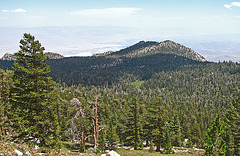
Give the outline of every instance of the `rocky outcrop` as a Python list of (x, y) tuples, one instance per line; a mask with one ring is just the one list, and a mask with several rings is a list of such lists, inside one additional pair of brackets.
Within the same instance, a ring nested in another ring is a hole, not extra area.
[(4, 56), (2, 58), (2, 60), (13, 61), (11, 60), (16, 60), (16, 56), (12, 54), (8, 53), (4, 54)]
[(169, 40), (168, 40), (161, 42), (157, 44), (146, 47), (133, 51), (132, 52), (125, 55), (127, 57), (141, 57), (149, 55), (152, 55), (160, 53), (170, 54), (174, 54), (185, 57), (190, 59), (199, 61), (203, 62), (207, 61), (204, 57), (197, 53), (193, 50), (192, 49), (180, 44), (174, 42)]
[(49, 59), (60, 59), (64, 58), (64, 56), (57, 53), (50, 52), (46, 52), (45, 55), (49, 57)]
[(97, 57), (102, 56), (106, 56), (111, 54), (115, 52), (112, 51), (109, 51), (107, 52), (95, 54), (93, 56)]
[(113, 150), (111, 151), (106, 154), (102, 154), (101, 156), (120, 156), (118, 153)]
[[(46, 52), (45, 55), (49, 57), (49, 59), (60, 59), (64, 58), (64, 56), (57, 53), (50, 52)], [(13, 61), (11, 60), (16, 60), (16, 56), (12, 54), (8, 53), (4, 54), (4, 56), (2, 58), (2, 60)]]

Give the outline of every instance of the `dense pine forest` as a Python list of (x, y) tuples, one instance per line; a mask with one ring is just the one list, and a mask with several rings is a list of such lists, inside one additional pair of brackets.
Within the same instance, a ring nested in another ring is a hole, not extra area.
[(17, 59), (13, 61), (0, 61), (0, 78), (1, 104), (0, 120), (1, 125), (0, 132), (1, 141), (0, 148), (0, 155), (9, 152), (14, 152), (16, 147), (23, 152), (44, 153), (60, 155), (64, 148), (83, 153), (88, 152), (90, 147), (94, 153), (103, 153), (107, 150), (123, 149), (148, 150), (146, 155), (157, 152), (163, 154), (171, 154), (179, 152), (176, 147), (187, 149), (188, 154), (193, 154), (190, 149), (203, 149), (203, 155), (240, 155), (240, 134), (239, 130), (240, 104), (239, 88), (240, 84), (240, 64), (232, 62), (209, 62), (191, 49), (171, 41), (157, 42), (146, 42), (142, 41), (134, 45), (116, 52), (101, 54), (88, 57), (73, 57), (57, 59), (48, 59), (44, 54), (44, 48), (31, 34), (25, 34), (20, 43), (20, 50), (15, 54)]

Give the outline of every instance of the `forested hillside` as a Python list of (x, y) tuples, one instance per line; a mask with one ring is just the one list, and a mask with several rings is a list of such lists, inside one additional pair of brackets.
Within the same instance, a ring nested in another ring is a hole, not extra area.
[[(36, 47), (30, 44), (34, 48), (39, 48), (29, 55), (23, 47), (17, 54), (17, 60), (14, 64), (13, 71), (9, 70), (13, 62), (1, 61), (1, 113), (1, 133), (2, 139), (18, 142), (21, 141), (32, 147), (32, 144), (40, 146), (39, 152), (49, 152), (53, 149), (61, 149), (61, 144), (65, 147), (70, 146), (69, 142), (75, 142), (73, 149), (84, 152), (92, 145), (94, 152), (103, 152), (107, 149), (114, 149), (118, 147), (139, 150), (149, 147), (150, 152), (155, 151), (168, 154), (178, 152), (174, 147), (183, 147), (188, 150), (193, 147), (205, 149), (206, 155), (239, 155), (239, 114), (240, 96), (239, 92), (240, 80), (240, 67), (239, 63), (227, 62), (217, 63), (209, 62), (189, 48), (171, 41), (163, 42), (142, 42), (117, 52), (100, 56), (84, 57), (72, 57), (55, 60), (49, 60), (43, 55), (41, 45)], [(25, 34), (24, 41), (28, 44), (28, 40), (35, 40), (31, 35)], [(51, 77), (56, 82), (54, 86)]]
[[(206, 60), (201, 56), (189, 48), (171, 41), (157, 42), (147, 42), (141, 41), (139, 43), (116, 52), (101, 56), (97, 55), (89, 57), (70, 57), (59, 59), (51, 59), (46, 63), (50, 66), (51, 70), (50, 76), (57, 82), (64, 82), (70, 85), (75, 85), (79, 84), (101, 86), (106, 85), (110, 85), (114, 82), (117, 82), (122, 75), (127, 74), (133, 74), (141, 80), (146, 80), (150, 78), (155, 73), (163, 71), (169, 71), (178, 69), (183, 68), (188, 65), (192, 65), (197, 64), (204, 63)], [(13, 62), (11, 61), (9, 62), (0, 60), (0, 68), (5, 69), (11, 69)]]

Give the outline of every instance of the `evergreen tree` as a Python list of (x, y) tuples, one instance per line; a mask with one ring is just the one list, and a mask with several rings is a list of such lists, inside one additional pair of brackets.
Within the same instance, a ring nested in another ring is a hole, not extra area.
[(154, 152), (154, 145), (151, 139), (150, 144), (149, 152)]
[(173, 153), (171, 141), (172, 142), (171, 140), (173, 139), (171, 139), (170, 128), (168, 124), (167, 127), (165, 130), (164, 142), (163, 143), (164, 153), (169, 154)]
[(98, 139), (99, 143), (98, 148), (100, 152), (104, 153), (106, 148), (106, 137), (105, 130), (103, 129), (101, 129), (99, 133), (99, 141)]
[(170, 129), (172, 140), (172, 145), (175, 146), (182, 146), (182, 136), (180, 122), (178, 116), (179, 115), (174, 115), (170, 122)]
[(230, 111), (229, 109), (226, 115), (226, 121), (228, 130), (231, 132), (232, 136), (230, 134), (227, 144), (230, 146), (227, 146), (227, 149), (232, 150), (230, 149), (234, 149), (234, 155), (240, 155), (240, 92), (238, 96), (238, 97), (234, 99), (232, 103), (230, 105)]
[(11, 130), (9, 130), (11, 122), (10, 121), (8, 118), (9, 111), (10, 107), (9, 100), (9, 90), (12, 83), (11, 79), (12, 73), (11, 71), (5, 71), (1, 69), (0, 70), (0, 136), (3, 137), (8, 134), (7, 133)]
[(163, 141), (161, 140), (163, 136), (163, 130), (166, 122), (168, 118), (166, 110), (164, 104), (164, 100), (163, 102), (162, 98), (157, 98), (156, 100), (155, 98), (149, 107), (148, 110), (149, 129), (151, 130), (151, 134), (152, 134), (156, 135), (157, 139), (156, 146), (157, 146), (156, 151), (160, 151), (160, 148)]
[(132, 106), (133, 112), (134, 128), (134, 149), (136, 150), (138, 149), (139, 141), (139, 129), (140, 125), (139, 120), (139, 104), (137, 100), (135, 99), (133, 99), (133, 108)]
[(126, 122), (126, 128), (125, 132), (124, 132), (127, 137), (126, 140), (128, 144), (133, 145), (135, 150), (137, 150), (139, 145), (139, 133), (141, 128), (139, 114), (139, 102), (137, 98), (136, 97), (132, 97), (131, 101), (130, 108), (127, 121)]
[(226, 147), (225, 152), (227, 156), (234, 156), (234, 139), (233, 134), (231, 130), (232, 129), (227, 129), (225, 133), (224, 138), (223, 138), (226, 143)]
[(186, 145), (187, 148), (192, 148), (193, 146), (191, 139), (192, 138), (189, 138)]
[(206, 136), (206, 145), (205, 149), (206, 151), (205, 155), (210, 156), (214, 155), (215, 156), (221, 155), (225, 155), (225, 141), (223, 139), (224, 132), (223, 127), (223, 125), (220, 119), (220, 115), (218, 115), (214, 121), (214, 122), (210, 128), (208, 130)]
[(112, 125), (114, 124), (110, 123), (108, 125), (106, 138), (107, 140), (107, 144), (110, 150), (111, 149), (115, 149), (115, 147), (119, 139), (117, 134), (116, 133), (116, 127)]
[(14, 70), (13, 79), (13, 85), (11, 89), (10, 88), (11, 96), (10, 101), (12, 105), (11, 114), (11, 119), (13, 123), (14, 131), (15, 132), (14, 137), (26, 141), (34, 141), (38, 142), (40, 147), (52, 147), (56, 145), (58, 141), (57, 134), (58, 136), (58, 126), (55, 95), (53, 91), (54, 82), (51, 78), (46, 75), (50, 72), (50, 67), (45, 63), (48, 58), (43, 54), (44, 48), (38, 40), (35, 40), (34, 36), (25, 33), (23, 37), (20, 41), (20, 50), (15, 54), (18, 60), (14, 62), (13, 72)]
[(202, 136), (201, 127), (200, 129), (200, 125), (201, 124), (197, 123), (193, 125), (191, 130), (191, 134), (190, 132), (191, 136), (190, 137), (192, 142), (195, 146), (199, 146), (201, 144), (202, 140), (201, 141), (202, 137), (200, 136)]

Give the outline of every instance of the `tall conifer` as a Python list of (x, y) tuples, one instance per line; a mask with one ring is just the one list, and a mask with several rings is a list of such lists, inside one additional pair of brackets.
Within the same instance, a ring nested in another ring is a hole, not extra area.
[(206, 136), (206, 145), (205, 149), (206, 151), (205, 155), (210, 156), (215, 155), (213, 156), (221, 155), (225, 155), (225, 141), (223, 140), (223, 136), (225, 132), (224, 133), (222, 121), (220, 119), (220, 115), (218, 115), (214, 121), (214, 122), (210, 128), (208, 130)]
[(226, 115), (226, 122), (228, 127), (227, 127), (230, 132), (231, 130), (232, 135), (233, 143), (231, 143), (231, 139), (226, 143), (229, 144), (233, 144), (227, 147), (227, 151), (230, 147), (231, 148), (234, 150), (234, 155), (240, 155), (240, 92), (238, 96), (238, 97), (233, 100), (233, 101), (230, 105), (230, 109), (228, 111)]
[(9, 128), (11, 123), (8, 118), (8, 112), (10, 108), (9, 99), (9, 89), (12, 83), (11, 79), (12, 73), (10, 70), (5, 71), (1, 69), (0, 70), (0, 138), (2, 138), (10, 131)]
[(29, 34), (25, 33), (23, 37), (20, 41), (20, 49), (16, 54), (17, 59), (14, 63), (13, 86), (11, 89), (11, 96), (10, 101), (12, 105), (12, 109), (11, 115), (14, 126), (15, 137), (26, 142), (28, 141), (37, 143), (43, 147), (53, 147), (57, 142), (57, 136), (58, 126), (56, 108), (55, 97), (53, 90), (54, 83), (51, 77), (46, 76), (50, 71), (50, 67), (45, 63), (48, 58), (43, 54), (44, 48), (38, 40), (35, 40), (35, 37)]
[(157, 98), (153, 100), (153, 101), (148, 109), (148, 113), (149, 127), (151, 130), (152, 134), (156, 135), (156, 147), (157, 145), (156, 151), (158, 151), (159, 152), (163, 142), (162, 138), (163, 136), (163, 130), (165, 126), (165, 122), (166, 122), (168, 118), (167, 113), (165, 108), (163, 99), (161, 98)]

